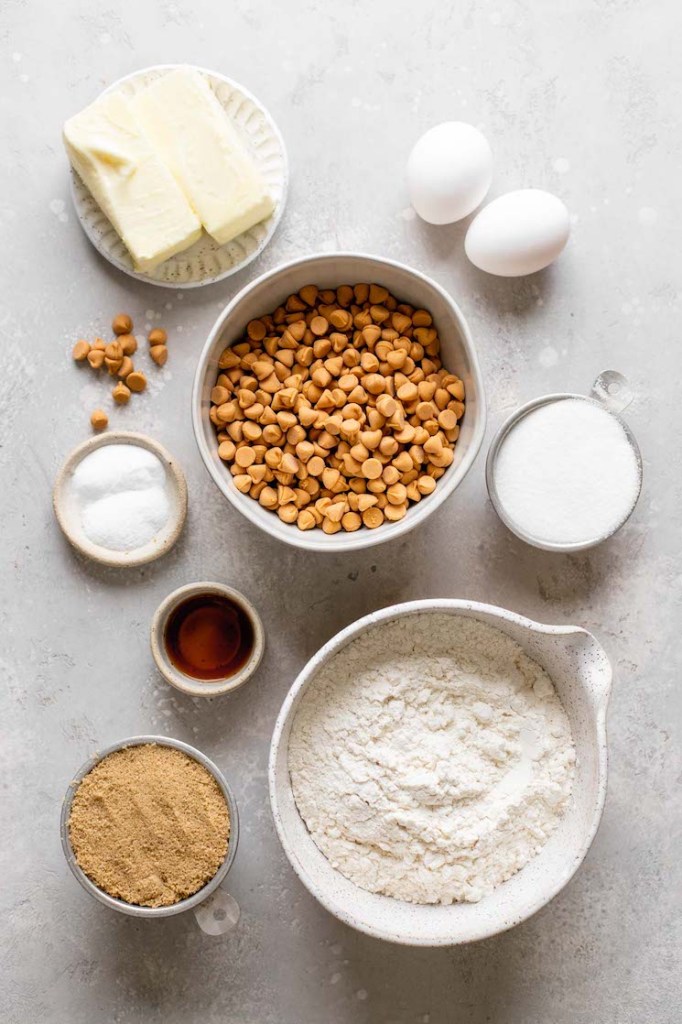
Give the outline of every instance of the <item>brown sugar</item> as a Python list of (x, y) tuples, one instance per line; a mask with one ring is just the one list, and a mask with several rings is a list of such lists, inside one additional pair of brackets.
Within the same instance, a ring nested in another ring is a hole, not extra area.
[(195, 893), (211, 879), (225, 859), (230, 831), (229, 813), (223, 793), (211, 773), (199, 763), (178, 749), (157, 744), (148, 744), (116, 750), (97, 764), (82, 780), (74, 796), (68, 825), (71, 843), (78, 865), (96, 885), (110, 895), (136, 905), (158, 907), (171, 905)]

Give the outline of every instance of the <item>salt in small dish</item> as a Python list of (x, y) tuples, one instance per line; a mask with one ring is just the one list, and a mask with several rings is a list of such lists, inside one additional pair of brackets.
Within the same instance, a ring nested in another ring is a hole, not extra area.
[[(253, 675), (259, 667), (265, 648), (265, 634), (261, 618), (254, 605), (244, 595), (232, 588), (220, 583), (203, 581), (182, 586), (167, 596), (157, 609), (152, 620), (150, 636), (152, 654), (158, 669), (168, 683), (178, 690), (190, 696), (213, 697), (233, 692), (243, 686)], [(249, 622), (252, 632), (250, 651), (247, 658), (234, 673), (222, 678), (204, 679), (188, 674), (172, 661), (167, 648), (167, 628), (175, 611), (192, 598), (206, 595), (224, 598), (239, 608)]]
[[(174, 458), (165, 448), (153, 439), (143, 434), (121, 431), (111, 431), (89, 439), (76, 447), (68, 456), (57, 475), (53, 491), (53, 507), (60, 528), (73, 547), (82, 554), (101, 565), (112, 567), (133, 567), (151, 562), (165, 555), (176, 543), (184, 526), (187, 510), (187, 486), (183, 472)], [(170, 506), (170, 513), (164, 526), (146, 545), (128, 550), (114, 550), (95, 543), (86, 535), (81, 522), (80, 514), (69, 486), (76, 468), (91, 453), (105, 446), (116, 444), (137, 445), (153, 453), (159, 460), (166, 472), (166, 488)]]

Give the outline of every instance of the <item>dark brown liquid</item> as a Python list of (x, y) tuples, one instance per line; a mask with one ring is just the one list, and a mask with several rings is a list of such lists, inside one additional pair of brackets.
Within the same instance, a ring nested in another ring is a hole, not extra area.
[(206, 593), (193, 596), (180, 603), (169, 616), (164, 636), (165, 647), (172, 664), (183, 673), (197, 679), (212, 680), (227, 678), (237, 673), (249, 659), (254, 647), (254, 635), (252, 622), (240, 606), (227, 597), (218, 594)]

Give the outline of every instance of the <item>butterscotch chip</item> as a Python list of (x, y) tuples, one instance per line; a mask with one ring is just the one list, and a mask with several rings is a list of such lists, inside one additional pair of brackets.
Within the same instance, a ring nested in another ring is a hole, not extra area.
[(133, 362), (129, 356), (124, 356), (117, 371), (117, 377), (125, 379), (129, 374), (133, 372), (134, 368)]
[(100, 369), (104, 363), (105, 356), (104, 353), (104, 349), (97, 349), (93, 346), (87, 354), (87, 361), (93, 369)]
[(378, 479), (382, 475), (383, 469), (381, 462), (373, 457), (365, 460), (362, 464), (362, 472), (365, 477), (370, 480)]
[(246, 329), (248, 337), (252, 340), (257, 342), (263, 340), (265, 337), (267, 332), (265, 324), (260, 319), (254, 319), (248, 323)]
[(91, 413), (90, 421), (93, 428), (98, 431), (105, 429), (108, 425), (108, 416), (102, 409), (96, 409)]
[(167, 348), (163, 343), (158, 345), (155, 345), (150, 348), (150, 355), (152, 359), (158, 366), (162, 367), (166, 362), (168, 358), (168, 352)]
[(146, 387), (147, 383), (145, 375), (140, 371), (132, 371), (126, 379), (126, 383), (130, 390), (137, 393), (142, 392)]
[(131, 396), (131, 391), (121, 380), (112, 390), (112, 395), (115, 402), (120, 405), (127, 404)]
[(323, 316), (314, 316), (310, 323), (310, 329), (314, 335), (321, 337), (327, 333), (328, 327), (328, 320)]
[(380, 526), (384, 520), (384, 515), (381, 509), (374, 507), (366, 508), (362, 513), (362, 521), (365, 526), (370, 529), (374, 529)]
[(126, 334), (119, 336), (118, 341), (121, 346), (124, 355), (131, 356), (136, 352), (138, 345), (136, 338), (131, 334)]
[(250, 447), (245, 445), (237, 449), (235, 455), (236, 464), (242, 468), (246, 469), (254, 463), (255, 459), (255, 451)]
[(167, 340), (167, 332), (161, 328), (153, 328), (148, 335), (148, 341), (150, 346), (166, 345)]
[(105, 357), (107, 360), (118, 361), (122, 360), (124, 353), (121, 345), (119, 341), (112, 341), (105, 347)]
[[(438, 334), (426, 310), (414, 321), (415, 307), (393, 296), (377, 283), (318, 290), (314, 284), (288, 296), (280, 307), (250, 323), (244, 336), (222, 352), (209, 415), (217, 433), (222, 455), (238, 487), (265, 506), (275, 508), (271, 495), (262, 493), (267, 483), (276, 494), (278, 515), (286, 522), (296, 522), (301, 529), (320, 528), (331, 534), (341, 529), (375, 528), (387, 519), (400, 520), (450, 466), (464, 408), (460, 379), (441, 365)], [(416, 483), (422, 476), (429, 479), (422, 492)], [(365, 524), (362, 516), (373, 509)]]
[(112, 320), (112, 329), (115, 335), (128, 335), (133, 329), (133, 322), (129, 315), (125, 314), (119, 314)]
[(86, 360), (90, 350), (90, 346), (88, 342), (82, 339), (77, 341), (72, 350), (72, 358), (76, 361), (81, 362)]
[(349, 511), (341, 518), (341, 524), (343, 529), (348, 532), (354, 532), (360, 528), (362, 524), (361, 516), (355, 512)]
[(169, 906), (198, 892), (216, 873), (227, 853), (230, 831), (229, 812), (222, 791), (209, 771), (180, 750), (156, 744), (146, 744), (116, 751), (99, 762), (80, 783), (73, 799), (68, 825), (70, 841), (78, 864), (88, 877), (103, 891), (130, 904), (151, 907)]

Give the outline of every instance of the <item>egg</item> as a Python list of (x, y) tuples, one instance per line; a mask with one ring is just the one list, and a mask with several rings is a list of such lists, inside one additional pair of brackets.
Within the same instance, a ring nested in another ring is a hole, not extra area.
[(530, 274), (545, 268), (559, 256), (568, 241), (570, 230), (569, 214), (563, 202), (554, 195), (540, 189), (521, 189), (498, 197), (481, 210), (468, 228), (465, 240), (465, 251), (471, 262), (481, 270), (504, 277), (515, 277)]
[(414, 145), (407, 162), (407, 181), (410, 200), (418, 215), (429, 223), (439, 225), (452, 223), (469, 215), (484, 199), (492, 181), (492, 153), (486, 138), (472, 125), (462, 122), (446, 122), (429, 129)]

